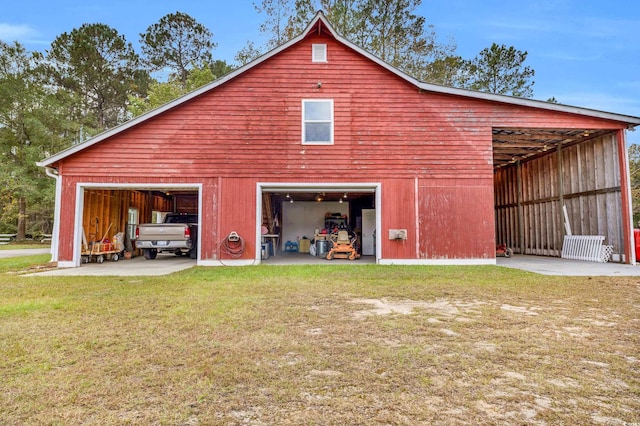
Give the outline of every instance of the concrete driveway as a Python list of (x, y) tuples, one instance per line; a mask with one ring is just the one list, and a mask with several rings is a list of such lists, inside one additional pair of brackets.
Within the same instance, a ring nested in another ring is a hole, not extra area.
[(153, 260), (147, 260), (142, 256), (138, 256), (129, 260), (120, 260), (116, 262), (106, 260), (101, 264), (95, 263), (83, 264), (79, 267), (73, 268), (59, 268), (47, 271), (31, 274), (35, 276), (154, 276), (165, 275), (187, 269), (196, 265), (196, 261), (186, 256), (177, 256), (174, 254), (158, 254), (157, 258)]
[(522, 255), (515, 255), (509, 258), (499, 257), (496, 260), (498, 266), (513, 268), (547, 275), (582, 276), (640, 276), (640, 266), (609, 262), (605, 263), (571, 260), (553, 257)]

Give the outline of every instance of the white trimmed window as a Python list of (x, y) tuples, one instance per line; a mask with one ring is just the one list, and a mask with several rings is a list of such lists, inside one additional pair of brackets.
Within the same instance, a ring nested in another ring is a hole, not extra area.
[(302, 100), (302, 144), (322, 144), (329, 145), (333, 144), (333, 100), (313, 99), (311, 100)]
[(327, 45), (325, 44), (312, 44), (312, 62), (327, 62)]

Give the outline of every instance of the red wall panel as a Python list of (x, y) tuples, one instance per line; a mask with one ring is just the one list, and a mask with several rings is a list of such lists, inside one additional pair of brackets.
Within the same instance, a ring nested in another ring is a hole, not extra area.
[(441, 182), (423, 180), (419, 184), (419, 200), (420, 258), (437, 259), (476, 258), (486, 259), (495, 257), (494, 215), (493, 204), (493, 188), (490, 180), (472, 182), (465, 180), (452, 180), (445, 183)]
[(220, 194), (221, 194), (218, 212), (220, 229), (219, 229), (217, 245), (220, 249), (217, 253), (219, 259), (228, 259), (232, 258), (221, 247), (225, 239), (230, 233), (234, 231), (244, 240), (245, 246), (241, 259), (254, 259), (256, 251), (255, 242), (257, 229), (256, 224), (256, 183), (255, 179), (240, 178), (227, 178), (222, 181)]
[(60, 207), (60, 233), (58, 241), (58, 256), (60, 261), (71, 261), (73, 258), (73, 251), (75, 246), (74, 241), (75, 219), (76, 197), (76, 183), (75, 179), (63, 178), (61, 199), (63, 200)]
[[(382, 257), (386, 259), (416, 259), (416, 226), (415, 203), (416, 197), (415, 184), (415, 180), (411, 179), (387, 179), (382, 182), (382, 188), (381, 188), (383, 199), (382, 212), (381, 216), (382, 222), (382, 229), (377, 234), (377, 238), (380, 238), (382, 243)], [(407, 229), (407, 239), (403, 240), (389, 240), (388, 229)]]

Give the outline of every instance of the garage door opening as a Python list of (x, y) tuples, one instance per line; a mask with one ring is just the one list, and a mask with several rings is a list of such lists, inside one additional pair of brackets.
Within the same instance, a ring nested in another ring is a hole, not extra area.
[(327, 258), (357, 263), (375, 263), (380, 251), (376, 249), (376, 230), (379, 225), (377, 186), (337, 186), (333, 185), (310, 186), (281, 185), (272, 188), (261, 186), (259, 236), (257, 258), (267, 264), (290, 263), (326, 263)]
[[(148, 261), (182, 257), (190, 258), (189, 254), (193, 254), (191, 262), (195, 263), (198, 257), (199, 249), (201, 191), (198, 186), (188, 185), (162, 186), (110, 185), (86, 184), (79, 186), (78, 197), (79, 202), (76, 217), (76, 227), (74, 259), (75, 266), (89, 266), (94, 263), (112, 262), (114, 268), (129, 267), (128, 263), (119, 261), (137, 258)], [(193, 218), (196, 222), (189, 226), (189, 232), (182, 235), (186, 243), (191, 244), (194, 250), (176, 248), (182, 244), (159, 238), (152, 243), (159, 248), (153, 252), (157, 256), (144, 256), (150, 252), (138, 246), (137, 229), (140, 224), (161, 224), (166, 219), (176, 215)]]

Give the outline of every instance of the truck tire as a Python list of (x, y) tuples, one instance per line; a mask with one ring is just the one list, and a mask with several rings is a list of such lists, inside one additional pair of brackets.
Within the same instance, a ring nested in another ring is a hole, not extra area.
[(195, 249), (193, 249), (189, 251), (189, 257), (192, 259), (196, 259), (197, 257), (197, 250)]
[(155, 249), (144, 249), (144, 255), (145, 259), (150, 260), (155, 259), (157, 255), (157, 250)]

